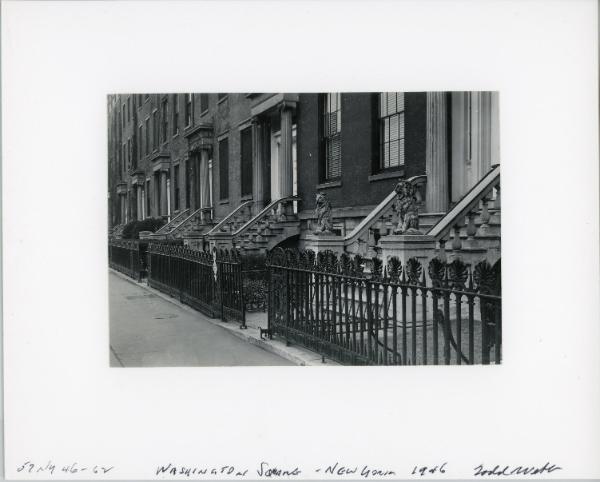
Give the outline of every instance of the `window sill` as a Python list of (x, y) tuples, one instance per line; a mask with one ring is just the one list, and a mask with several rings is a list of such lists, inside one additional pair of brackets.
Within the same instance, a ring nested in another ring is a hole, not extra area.
[(207, 109), (204, 109), (206, 110), (200, 112), (200, 117), (202, 117), (206, 115), (209, 111), (208, 107)]
[(374, 182), (382, 180), (393, 179), (397, 179), (403, 177), (405, 172), (403, 167), (392, 171), (386, 171), (380, 172), (376, 174), (370, 175), (368, 178), (369, 182)]
[(228, 198), (226, 199), (219, 200), (219, 205), (224, 205), (229, 204), (229, 200)]
[(244, 202), (247, 201), (249, 201), (253, 199), (253, 195), (251, 194), (246, 194), (248, 195), (241, 196), (240, 200)]
[(330, 181), (321, 183), (317, 185), (317, 189), (325, 189), (339, 187), (343, 186), (341, 180), (336, 180), (334, 181)]

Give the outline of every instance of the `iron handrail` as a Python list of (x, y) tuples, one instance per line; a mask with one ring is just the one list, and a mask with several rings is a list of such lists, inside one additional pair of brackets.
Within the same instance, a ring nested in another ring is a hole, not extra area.
[(172, 235), (175, 234), (181, 230), (186, 224), (189, 221), (199, 214), (202, 210), (207, 208), (199, 208), (185, 218), (181, 223), (171, 230), (168, 234)]
[(273, 201), (248, 221), (236, 231), (232, 235), (233, 237), (237, 237), (241, 235), (253, 225), (257, 222), (261, 220), (264, 216), (275, 208), (280, 204), (284, 202), (294, 201), (298, 201), (301, 199), (297, 196), (289, 196)]
[(208, 233), (208, 235), (218, 234), (225, 225), (240, 211), (254, 203), (254, 201), (250, 200), (244, 202), (237, 207), (227, 215), (226, 214), (225, 218), (212, 228)]
[(188, 214), (189, 210), (189, 208), (184, 210), (171, 219), (168, 223), (163, 226), (158, 230), (157, 230), (155, 234), (164, 234), (176, 228), (178, 226), (173, 227), (176, 223), (176, 222), (181, 220), (182, 219)]

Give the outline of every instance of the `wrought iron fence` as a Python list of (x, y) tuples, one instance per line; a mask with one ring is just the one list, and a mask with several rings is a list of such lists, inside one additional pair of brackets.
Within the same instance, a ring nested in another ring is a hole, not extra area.
[(108, 246), (109, 252), (109, 266), (114, 269), (121, 272), (134, 279), (140, 281), (142, 276), (143, 266), (142, 260), (140, 254), (140, 246), (138, 241), (134, 240), (111, 239)]
[[(391, 258), (385, 268), (377, 257), (369, 260), (344, 254), (339, 258), (332, 252), (320, 252), (316, 257), (313, 251), (284, 250), (277, 248), (270, 253), (268, 261), (269, 279), (268, 332), (302, 344), (323, 354), (349, 364), (488, 364), (501, 362), (501, 304), (500, 261), (492, 266), (484, 260), (472, 268), (458, 259), (448, 264), (438, 259), (430, 260), (426, 271), (417, 259), (411, 258), (403, 267), (397, 258)], [(370, 272), (365, 274), (365, 264), (369, 264)]]
[(241, 263), (237, 251), (215, 250), (211, 253), (167, 244), (151, 243), (148, 247), (148, 281), (149, 285), (174, 297), (211, 317), (219, 317), (226, 321), (237, 321), (245, 328), (245, 315)]

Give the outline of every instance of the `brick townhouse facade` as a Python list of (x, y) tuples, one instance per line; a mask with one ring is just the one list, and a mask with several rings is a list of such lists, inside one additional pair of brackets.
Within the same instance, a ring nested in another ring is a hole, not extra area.
[[(431, 245), (439, 249), (454, 231), (453, 248), (457, 253), (460, 238), (473, 241), (460, 246), (460, 251), (470, 250), (479, 256), (492, 246), (499, 258), (500, 191), (499, 171), (488, 179), (486, 175), (499, 164), (499, 100), (497, 92), (428, 92), (346, 93), (117, 94), (108, 96), (109, 224), (113, 229), (133, 220), (161, 216), (169, 222), (153, 237), (180, 238), (191, 247), (234, 246), (262, 252), (279, 244), (373, 255), (382, 252), (382, 237), (401, 246), (404, 240), (393, 238), (394, 212), (391, 194), (400, 179), (422, 179), (416, 183), (424, 234), (439, 225)], [(324, 193), (331, 204), (332, 233), (314, 236), (316, 193)], [(475, 235), (472, 229), (491, 225), (495, 228)], [(457, 205), (460, 209), (452, 219), (448, 217)], [(484, 214), (471, 222), (475, 212)]]

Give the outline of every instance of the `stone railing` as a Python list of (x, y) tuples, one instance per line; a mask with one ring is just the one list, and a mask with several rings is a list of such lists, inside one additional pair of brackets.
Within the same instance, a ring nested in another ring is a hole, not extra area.
[(225, 218), (213, 227), (208, 233), (209, 236), (223, 234), (232, 234), (240, 227), (244, 225), (247, 221), (251, 219), (251, 209), (253, 202), (252, 200), (248, 201), (245, 201), (228, 214)]
[[(368, 248), (373, 248), (375, 244), (370, 231), (373, 229), (378, 228), (381, 234), (382, 231), (386, 234), (393, 232), (398, 215), (393, 208), (398, 197), (394, 189), (367, 216), (348, 234), (344, 238), (344, 250), (357, 253), (361, 251), (360, 246), (366, 244)], [(420, 189), (425, 186), (427, 178), (425, 175), (410, 177), (407, 181), (416, 186), (417, 199), (421, 203), (424, 197)]]
[(180, 224), (189, 214), (189, 209), (186, 209), (181, 212), (172, 218), (170, 222), (169, 222), (163, 226), (158, 230), (157, 230), (155, 234), (167, 234)]
[[(462, 247), (461, 232), (466, 228), (467, 239), (472, 240), (475, 235), (484, 236), (488, 235), (490, 228), (489, 223), (491, 218), (490, 207), (500, 210), (500, 165), (495, 165), (464, 197), (428, 231), (427, 235), (433, 238), (439, 245), (440, 254), (443, 259), (450, 232), (452, 232), (452, 251), (459, 251)], [(475, 220), (479, 215), (479, 227), (477, 228)]]
[(234, 241), (247, 233), (249, 229), (261, 223), (263, 223), (266, 227), (272, 223), (288, 220), (289, 216), (282, 213), (282, 209), (284, 206), (300, 200), (297, 196), (289, 196), (273, 201), (257, 214), (240, 227), (233, 233), (232, 233)]
[(171, 237), (183, 234), (191, 225), (195, 226), (199, 224), (201, 220), (202, 208), (199, 208), (190, 214), (189, 210), (186, 210), (187, 216), (176, 226), (167, 233)]

